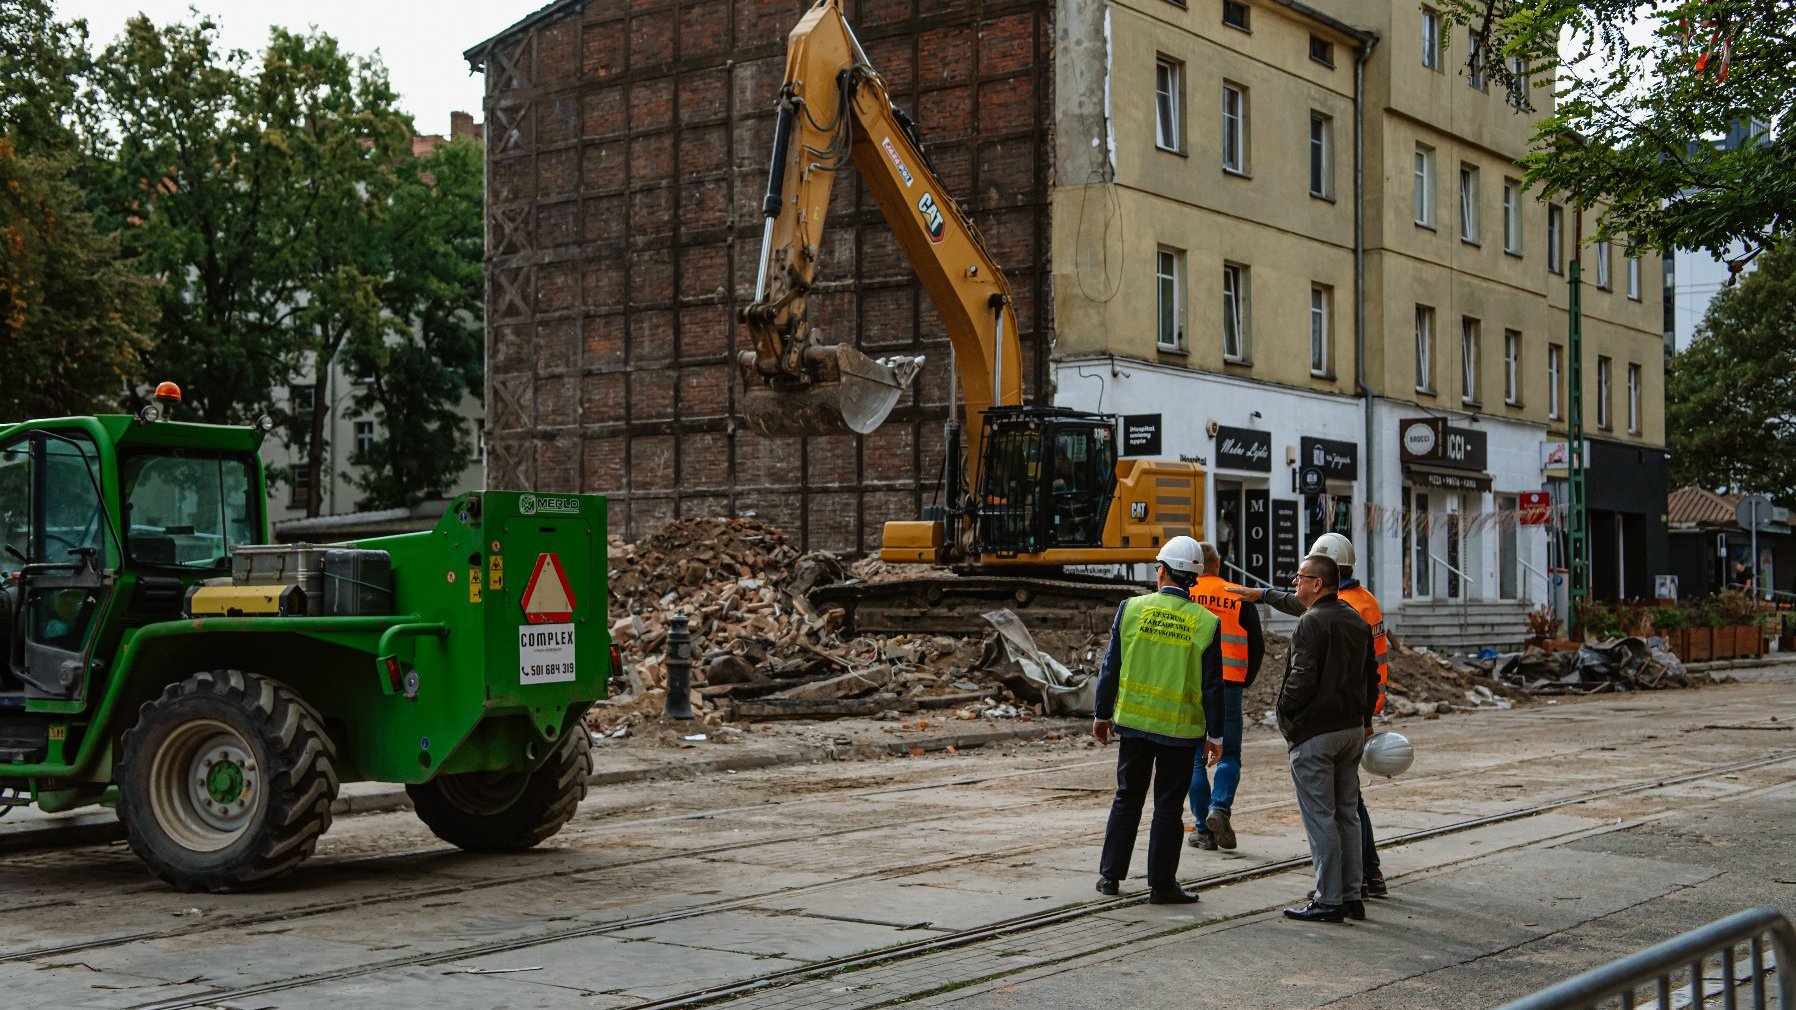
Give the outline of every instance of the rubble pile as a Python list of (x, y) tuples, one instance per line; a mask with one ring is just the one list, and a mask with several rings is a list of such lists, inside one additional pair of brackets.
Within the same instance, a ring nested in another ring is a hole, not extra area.
[(1626, 637), (1586, 643), (1576, 651), (1550, 652), (1531, 647), (1521, 653), (1505, 657), (1495, 672), (1499, 679), (1534, 694), (1592, 694), (1613, 691), (1655, 690), (1695, 686), (1701, 680), (1689, 678), (1681, 661), (1667, 649), (1659, 638)]
[[(660, 713), (665, 702), (667, 637), (674, 614), (686, 615), (692, 640), (691, 704), (707, 725), (775, 719), (871, 716), (896, 719), (902, 711), (935, 710), (950, 718), (1013, 717), (1046, 712), (1047, 702), (986, 628), (968, 637), (944, 635), (845, 635), (841, 610), (817, 610), (805, 597), (811, 589), (851, 577), (837, 558), (825, 552), (801, 553), (777, 527), (751, 517), (678, 520), (635, 544), (611, 537), (609, 574), (611, 634), (623, 662), (624, 676), (588, 717), (594, 731), (610, 735)], [(1043, 648), (1078, 669), (1086, 656), (1095, 670), (1096, 644), (1044, 638)], [(905, 577), (914, 566), (888, 566), (876, 561), (858, 563), (854, 575), (874, 582)]]

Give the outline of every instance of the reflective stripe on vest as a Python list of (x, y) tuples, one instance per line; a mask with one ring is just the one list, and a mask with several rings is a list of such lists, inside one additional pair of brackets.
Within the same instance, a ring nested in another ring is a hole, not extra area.
[(1224, 680), (1231, 683), (1244, 684), (1248, 678), (1249, 646), (1248, 637), (1240, 622), (1240, 607), (1244, 600), (1225, 591), (1232, 584), (1217, 576), (1204, 575), (1199, 578), (1192, 588), (1192, 599), (1219, 618)]
[(1204, 737), (1205, 721), (1202, 703), (1202, 655), (1217, 634), (1218, 620), (1207, 609), (1184, 598), (1166, 593), (1156, 593), (1132, 598), (1125, 603), (1119, 631), (1121, 665), (1114, 720), (1118, 725), (1174, 738), (1193, 739)]
[(1338, 592), (1338, 597), (1354, 608), (1372, 629), (1374, 650), (1378, 666), (1379, 685), (1381, 689), (1375, 711), (1381, 712), (1384, 706), (1384, 697), (1382, 689), (1388, 681), (1388, 665), (1386, 659), (1388, 648), (1388, 638), (1381, 609), (1376, 598), (1361, 585)]

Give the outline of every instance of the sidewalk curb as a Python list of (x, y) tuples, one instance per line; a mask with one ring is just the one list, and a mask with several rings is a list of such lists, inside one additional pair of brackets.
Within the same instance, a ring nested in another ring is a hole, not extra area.
[(1732, 669), (1748, 669), (1771, 666), (1796, 664), (1796, 653), (1780, 653), (1746, 659), (1716, 660), (1685, 664), (1685, 670), (1693, 672), (1703, 672), (1724, 671)]
[[(797, 742), (789, 746), (684, 760), (674, 756), (689, 753), (685, 750), (671, 751), (670, 760), (597, 770), (587, 779), (590, 786), (616, 785), (662, 778), (689, 778), (708, 773), (725, 773), (783, 766), (947, 750), (968, 750), (989, 744), (1034, 739), (1052, 733), (1063, 734), (1080, 732), (1087, 726), (1083, 720), (1040, 719), (1013, 726), (987, 728), (943, 735), (918, 735), (888, 741), (858, 742), (839, 739), (826, 744)], [(112, 811), (98, 811), (27, 827), (0, 825), (0, 853), (6, 853), (110, 843), (124, 838), (124, 828)], [(403, 786), (383, 783), (374, 788), (338, 796), (332, 807), (334, 816), (407, 810), (413, 805)]]

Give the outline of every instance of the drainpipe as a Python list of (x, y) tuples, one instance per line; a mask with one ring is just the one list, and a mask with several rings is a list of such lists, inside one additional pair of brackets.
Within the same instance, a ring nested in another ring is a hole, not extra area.
[[(1376, 442), (1373, 432), (1373, 397), (1366, 379), (1365, 336), (1366, 313), (1364, 208), (1364, 67), (1379, 39), (1376, 35), (1362, 40), (1356, 59), (1354, 83), (1354, 211), (1356, 387), (1364, 402), (1365, 462), (1365, 505), (1370, 503), (1375, 472)], [(1361, 548), (1364, 558), (1361, 579), (1370, 589), (1375, 576), (1376, 538), (1368, 521), (1367, 533), (1362, 539)]]

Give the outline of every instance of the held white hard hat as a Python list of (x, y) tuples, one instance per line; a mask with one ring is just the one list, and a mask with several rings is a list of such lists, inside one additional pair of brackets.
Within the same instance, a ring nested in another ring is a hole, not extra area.
[(1340, 566), (1353, 566), (1356, 560), (1354, 548), (1350, 540), (1340, 533), (1328, 532), (1317, 537), (1306, 556), (1319, 556), (1328, 558)]
[(1398, 732), (1384, 731), (1368, 739), (1365, 744), (1361, 764), (1366, 772), (1389, 778), (1400, 774), (1410, 768), (1414, 760), (1414, 749), (1409, 740)]
[(1171, 570), (1189, 574), (1202, 574), (1201, 546), (1193, 537), (1180, 535), (1169, 539), (1161, 548), (1157, 555), (1156, 561), (1164, 564)]

